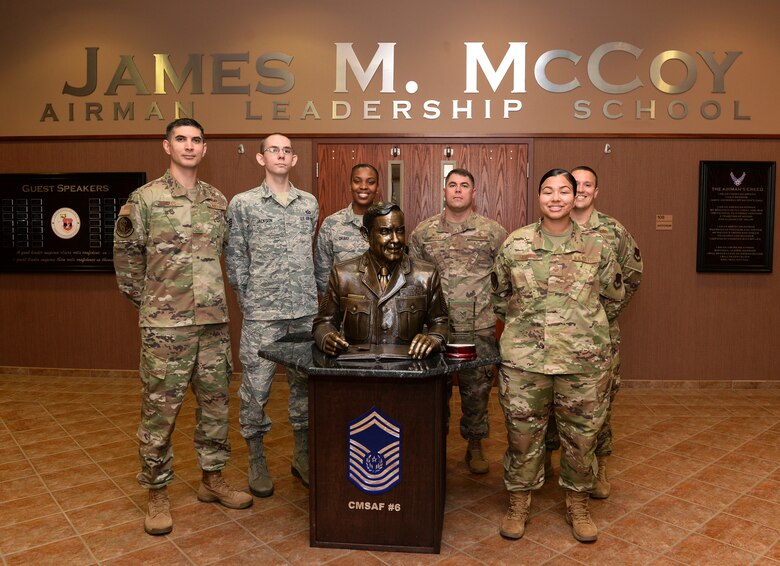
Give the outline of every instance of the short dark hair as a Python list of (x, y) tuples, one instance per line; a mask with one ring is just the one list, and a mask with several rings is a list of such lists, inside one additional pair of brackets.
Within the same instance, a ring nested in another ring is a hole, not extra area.
[(205, 133), (204, 129), (200, 123), (195, 120), (191, 118), (180, 118), (175, 120), (168, 124), (166, 128), (166, 139), (170, 140), (172, 133), (175, 128), (188, 126), (193, 127), (199, 129), (201, 133), (201, 137), (205, 138)]
[(542, 186), (545, 180), (551, 177), (561, 175), (565, 177), (572, 185), (573, 191), (576, 196), (577, 189), (577, 184), (576, 180), (571, 173), (567, 170), (559, 168), (552, 169), (544, 174), (540, 180), (538, 188), (538, 194), (540, 194)]
[(471, 172), (464, 168), (454, 168), (448, 172), (445, 178), (445, 186), (448, 181), (451, 175), (455, 174), (469, 178), (473, 187), (475, 183), (474, 177)]
[[(287, 135), (280, 132), (272, 132), (266, 136), (262, 139), (260, 145), (260, 150), (262, 154), (266, 148), (265, 149), (265, 144), (266, 140), (272, 136), (277, 135), (285, 137), (288, 139), (291, 139)], [(291, 144), (292, 146), (292, 140), (290, 140)]]
[(392, 202), (383, 202), (381, 201), (371, 205), (363, 215), (363, 226), (369, 234), (370, 233), (376, 218), (381, 216), (385, 216), (389, 214), (393, 211), (398, 211), (403, 213), (399, 205)]
[(572, 173), (579, 170), (589, 172), (594, 176), (595, 182), (595, 186), (598, 187), (598, 176), (596, 172), (591, 168), (587, 166), (583, 165), (581, 165), (576, 167), (571, 170)]
[(364, 168), (368, 168), (372, 170), (378, 181), (379, 178), (379, 174), (377, 169), (373, 165), (365, 163), (359, 163), (352, 167), (351, 172), (350, 179), (355, 176), (355, 172), (359, 169)]

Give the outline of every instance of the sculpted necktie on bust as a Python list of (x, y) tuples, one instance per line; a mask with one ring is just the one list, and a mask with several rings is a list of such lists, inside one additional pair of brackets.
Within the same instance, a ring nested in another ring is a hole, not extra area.
[(386, 266), (382, 266), (378, 277), (381, 290), (383, 294), (386, 290), (389, 280), (390, 276), (389, 271)]

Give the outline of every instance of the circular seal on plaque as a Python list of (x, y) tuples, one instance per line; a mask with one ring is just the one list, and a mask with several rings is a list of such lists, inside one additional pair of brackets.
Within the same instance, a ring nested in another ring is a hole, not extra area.
[(69, 239), (74, 237), (80, 230), (80, 217), (72, 208), (59, 208), (52, 216), (51, 221), (52, 230), (60, 239)]

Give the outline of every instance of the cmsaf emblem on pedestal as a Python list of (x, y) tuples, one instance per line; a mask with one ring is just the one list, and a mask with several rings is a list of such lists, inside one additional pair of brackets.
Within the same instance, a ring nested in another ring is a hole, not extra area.
[(349, 423), (348, 454), (348, 480), (363, 492), (374, 494), (386, 493), (401, 481), (401, 427), (374, 407), (365, 414)]

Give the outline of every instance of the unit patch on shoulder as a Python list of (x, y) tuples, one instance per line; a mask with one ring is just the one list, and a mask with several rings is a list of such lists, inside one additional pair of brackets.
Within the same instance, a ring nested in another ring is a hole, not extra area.
[(622, 287), (622, 273), (616, 273), (615, 276), (614, 282), (614, 286), (617, 290), (618, 289)]
[(118, 236), (125, 238), (130, 236), (134, 231), (134, 227), (132, 221), (129, 217), (125, 216), (121, 216), (117, 219), (116, 226), (116, 232)]
[(641, 261), (641, 256), (640, 251), (638, 247), (635, 247), (634, 250), (634, 258), (637, 262)]

